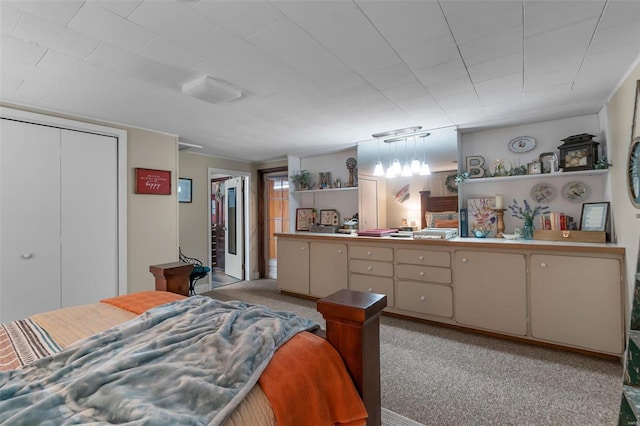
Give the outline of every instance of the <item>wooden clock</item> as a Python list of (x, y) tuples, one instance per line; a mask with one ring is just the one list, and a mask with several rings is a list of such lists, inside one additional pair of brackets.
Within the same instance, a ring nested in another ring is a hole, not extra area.
[(581, 134), (562, 139), (565, 143), (558, 147), (560, 153), (559, 158), (559, 166), (566, 172), (582, 170), (589, 170), (593, 169), (598, 160), (598, 147), (599, 143), (592, 140), (593, 135), (585, 134)]

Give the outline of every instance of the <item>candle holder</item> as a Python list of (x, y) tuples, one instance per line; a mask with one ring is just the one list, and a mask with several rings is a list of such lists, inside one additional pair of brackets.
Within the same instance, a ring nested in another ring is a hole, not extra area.
[(503, 238), (503, 233), (505, 229), (504, 220), (503, 221), (505, 209), (493, 209), (496, 213), (497, 221), (497, 233), (496, 237), (499, 238)]

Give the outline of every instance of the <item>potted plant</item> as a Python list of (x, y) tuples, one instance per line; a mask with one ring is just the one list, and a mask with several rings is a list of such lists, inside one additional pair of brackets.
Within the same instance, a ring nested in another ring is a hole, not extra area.
[(293, 183), (296, 190), (307, 189), (310, 184), (310, 172), (306, 170), (301, 170), (296, 172), (292, 175), (290, 177)]

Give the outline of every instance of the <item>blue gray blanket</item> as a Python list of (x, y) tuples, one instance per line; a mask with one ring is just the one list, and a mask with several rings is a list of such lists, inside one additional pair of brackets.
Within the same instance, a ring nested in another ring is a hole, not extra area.
[(256, 383), (276, 349), (300, 331), (316, 328), (318, 324), (290, 313), (272, 311), (264, 307), (238, 302), (222, 302), (200, 295), (154, 308), (128, 322), (78, 342), (63, 351), (30, 364), (23, 369), (0, 373), (0, 422), (4, 425), (23, 425), (27, 424), (54, 425), (88, 423), (119, 423), (159, 425), (178, 424), (196, 425), (221, 423)]

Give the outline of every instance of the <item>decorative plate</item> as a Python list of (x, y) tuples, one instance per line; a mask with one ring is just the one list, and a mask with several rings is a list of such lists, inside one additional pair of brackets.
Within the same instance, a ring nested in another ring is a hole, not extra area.
[(546, 183), (540, 183), (533, 186), (530, 193), (532, 198), (539, 203), (548, 203), (552, 201), (556, 197), (557, 193), (556, 188), (552, 184)]
[(582, 202), (588, 199), (590, 195), (591, 191), (590, 187), (586, 183), (578, 181), (572, 181), (565, 184), (562, 190), (562, 194), (565, 199), (571, 202), (577, 203)]
[(493, 176), (507, 176), (511, 170), (512, 166), (510, 162), (506, 160), (501, 159), (497, 159), (492, 165), (490, 171)]
[(532, 150), (536, 147), (536, 142), (534, 138), (529, 136), (521, 136), (513, 139), (508, 143), (508, 148), (511, 152), (518, 153), (524, 153)]

